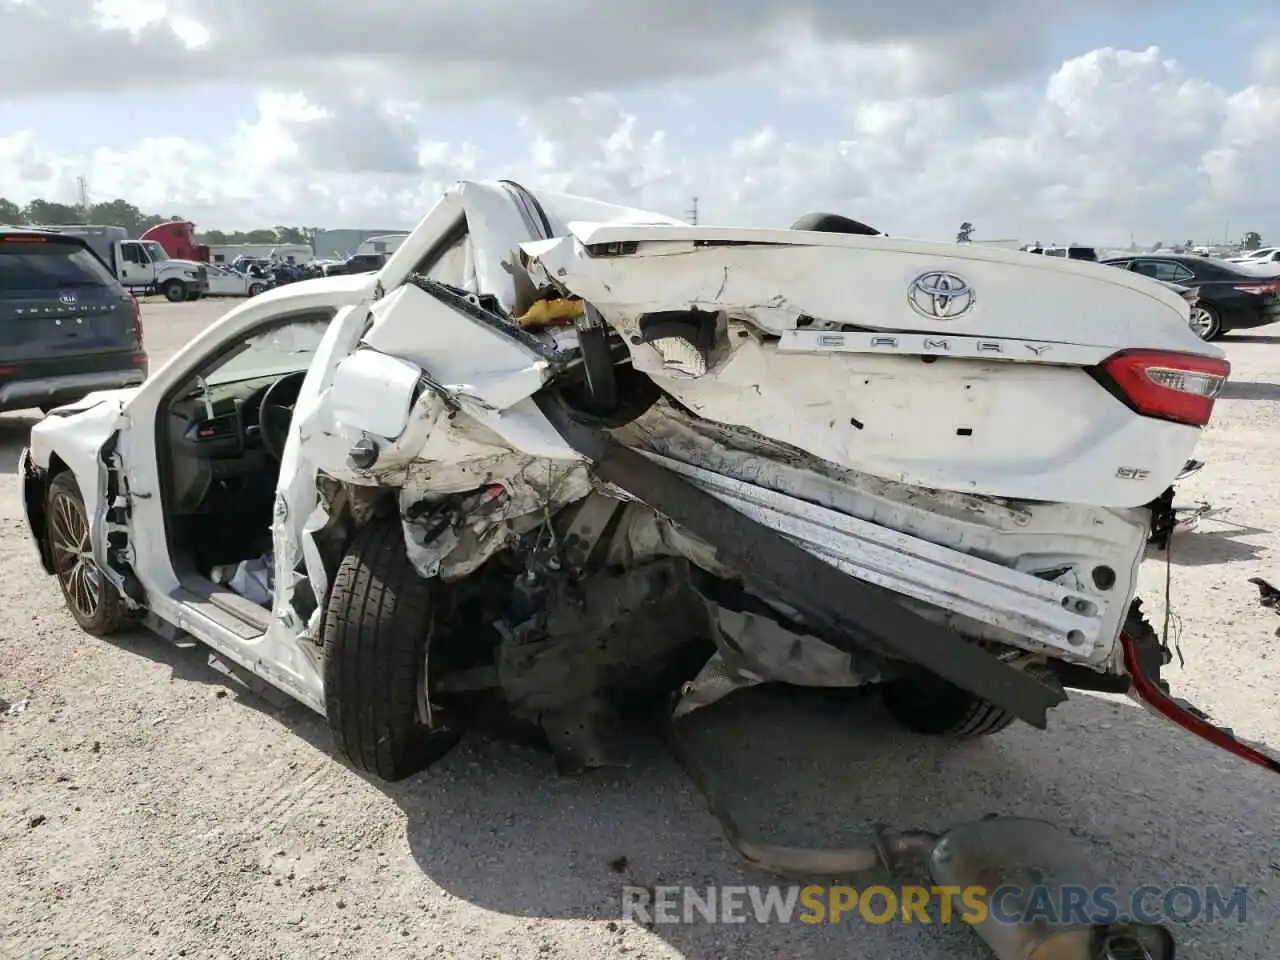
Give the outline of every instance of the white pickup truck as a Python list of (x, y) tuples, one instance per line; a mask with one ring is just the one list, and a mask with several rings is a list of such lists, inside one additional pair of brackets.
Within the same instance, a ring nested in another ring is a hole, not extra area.
[(40, 228), (77, 236), (84, 240), (131, 292), (145, 294), (161, 293), (172, 302), (194, 300), (209, 292), (208, 268), (197, 261), (172, 259), (156, 240), (130, 240), (125, 228), (103, 225), (69, 225), (65, 226), (46, 226)]

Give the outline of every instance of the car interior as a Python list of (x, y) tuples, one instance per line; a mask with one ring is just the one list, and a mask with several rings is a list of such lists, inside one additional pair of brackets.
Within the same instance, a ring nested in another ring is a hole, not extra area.
[(185, 585), (213, 586), (216, 568), (259, 558), (270, 551), (274, 497), (284, 448), (302, 381), (332, 316), (330, 311), (311, 312), (280, 319), (228, 346), (168, 395), (158, 422), (157, 449), (169, 546), (174, 568)]

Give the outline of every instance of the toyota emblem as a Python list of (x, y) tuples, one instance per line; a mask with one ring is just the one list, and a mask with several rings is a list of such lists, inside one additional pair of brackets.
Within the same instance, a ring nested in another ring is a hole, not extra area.
[(908, 301), (913, 310), (923, 317), (936, 320), (953, 320), (962, 317), (972, 309), (976, 300), (974, 291), (965, 280), (955, 274), (943, 271), (931, 271), (920, 275), (911, 283), (908, 293)]

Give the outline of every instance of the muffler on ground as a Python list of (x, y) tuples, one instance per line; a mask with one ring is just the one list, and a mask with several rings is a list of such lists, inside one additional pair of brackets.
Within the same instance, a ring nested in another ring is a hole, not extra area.
[(902, 874), (907, 867), (924, 865), (936, 887), (960, 888), (966, 909), (964, 918), (999, 960), (1175, 960), (1175, 947), (1171, 932), (1163, 925), (1129, 922), (1116, 901), (1098, 900), (1098, 893), (1116, 890), (1069, 834), (1049, 822), (1034, 819), (993, 817), (952, 827), (941, 835), (926, 831), (877, 828), (873, 841), (861, 846), (835, 849), (809, 848), (772, 844), (745, 835), (689, 744), (673, 725), (666, 725), (664, 739), (718, 821), (729, 845), (748, 862), (766, 871), (794, 877)]
[(1175, 948), (1171, 934), (1164, 926), (1123, 922), (1091, 923), (1089, 915), (1099, 916), (1094, 892), (1110, 888), (1108, 883), (1069, 835), (1048, 822), (1029, 819), (994, 818), (956, 826), (941, 836), (928, 852), (927, 865), (935, 885), (986, 890), (982, 911), (973, 927), (999, 960), (1173, 960)]

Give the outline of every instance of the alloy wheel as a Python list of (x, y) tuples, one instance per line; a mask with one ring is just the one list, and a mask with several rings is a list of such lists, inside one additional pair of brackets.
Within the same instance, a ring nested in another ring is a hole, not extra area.
[(1217, 321), (1213, 313), (1201, 306), (1191, 308), (1189, 320), (1190, 327), (1202, 340), (1209, 340), (1216, 331)]
[(94, 560), (88, 522), (83, 506), (79, 501), (65, 493), (58, 492), (52, 499), (49, 532), (55, 570), (68, 602), (82, 619), (89, 620), (96, 615), (101, 599), (102, 582), (101, 575)]

